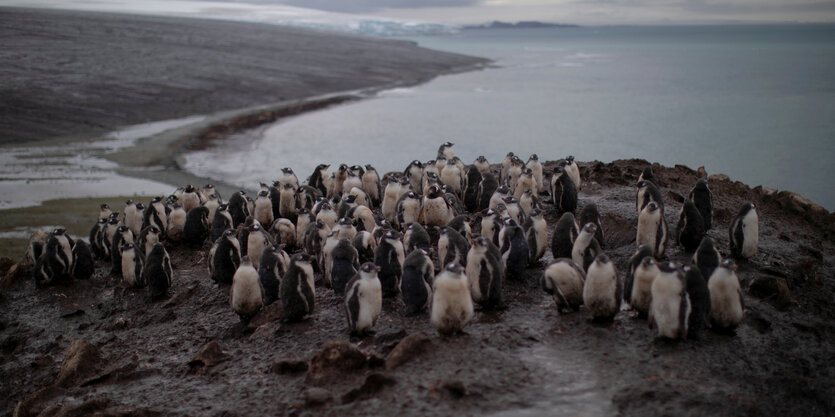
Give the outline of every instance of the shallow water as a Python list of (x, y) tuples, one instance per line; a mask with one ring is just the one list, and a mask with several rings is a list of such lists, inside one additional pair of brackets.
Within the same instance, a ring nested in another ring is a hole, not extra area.
[(480, 154), (497, 163), (510, 150), (526, 158), (532, 152), (547, 160), (573, 154), (580, 161), (638, 157), (668, 165), (706, 166), (708, 173), (725, 173), (735, 180), (798, 192), (833, 210), (835, 202), (829, 179), (835, 172), (835, 72), (835, 25), (776, 25), (772, 26), (622, 27), (563, 29), (465, 31), (460, 36), (412, 38), (422, 46), (492, 58), (497, 68), (441, 77), (421, 86), (386, 91), (371, 99), (303, 115), (231, 137), (215, 149), (187, 154), (185, 168), (194, 173), (252, 188), (260, 181), (275, 179), (281, 166), (292, 166), (300, 176), (308, 176), (318, 163), (372, 163), (379, 171), (402, 170), (412, 159), (432, 160), (439, 144), (448, 139), (456, 143), (456, 154), (468, 163)]

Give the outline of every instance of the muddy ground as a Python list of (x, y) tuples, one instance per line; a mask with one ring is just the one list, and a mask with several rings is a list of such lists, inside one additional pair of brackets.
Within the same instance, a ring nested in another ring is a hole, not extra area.
[[(429, 325), (428, 314), (405, 318), (400, 312), (400, 301), (386, 300), (376, 334), (353, 342), (360, 351), (334, 356), (344, 370), (329, 368), (322, 358), (312, 359), (330, 340), (350, 341), (341, 301), (329, 289), (317, 288), (316, 313), (297, 325), (281, 323), (275, 308), (262, 312), (247, 328), (228, 305), (228, 287), (217, 288), (207, 276), (206, 248), (192, 251), (181, 247), (169, 247), (176, 273), (168, 300), (146, 302), (146, 291), (125, 289), (118, 279), (107, 277), (104, 263), (91, 280), (37, 291), (31, 281), (5, 276), (0, 297), (0, 414), (246, 416), (248, 415), (831, 415), (835, 408), (835, 232), (832, 215), (787, 192), (753, 189), (720, 176), (710, 176), (715, 202), (714, 228), (709, 233), (724, 254), (728, 253), (727, 227), (737, 208), (745, 201), (756, 202), (760, 215), (760, 248), (755, 257), (740, 264), (739, 275), (746, 289), (745, 319), (733, 335), (706, 332), (701, 340), (681, 342), (657, 340), (645, 321), (621, 311), (612, 324), (594, 324), (585, 308), (578, 313), (558, 315), (552, 299), (536, 285), (543, 267), (531, 268), (529, 280), (506, 283), (507, 310), (477, 313), (465, 334), (442, 338)], [(645, 161), (581, 164), (584, 182), (579, 206), (593, 201), (602, 210), (606, 251), (617, 263), (621, 277), (635, 246), (634, 183)], [(681, 196), (704, 174), (685, 167), (654, 166), (667, 206), (667, 222), (675, 226)], [(384, 360), (404, 337), (404, 364)], [(685, 262), (690, 256), (674, 245), (668, 250), (668, 258)], [(67, 349), (82, 352), (81, 360), (69, 361), (59, 374)], [(340, 351), (330, 344), (324, 355)], [(557, 218), (548, 217), (551, 230)]]

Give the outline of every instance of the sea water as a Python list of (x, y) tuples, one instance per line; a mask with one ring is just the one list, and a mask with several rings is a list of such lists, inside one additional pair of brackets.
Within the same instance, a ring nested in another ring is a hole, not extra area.
[(439, 143), (454, 141), (456, 153), (468, 164), (480, 154), (497, 163), (511, 150), (525, 159), (534, 152), (544, 161), (572, 155), (580, 161), (640, 158), (666, 165), (704, 166), (708, 173), (723, 173), (742, 182), (798, 192), (833, 210), (835, 199), (832, 184), (835, 171), (835, 25), (750, 25), (746, 26), (594, 27), (559, 29), (521, 29), (469, 30), (454, 36), (410, 38), (424, 47), (490, 58), (495, 62), (489, 69), (439, 77), (423, 85), (385, 91), (372, 98), (287, 119), (227, 138), (215, 148), (187, 154), (184, 166), (189, 171), (249, 188), (278, 177), (280, 167), (291, 166), (301, 178), (309, 175), (318, 163), (371, 163), (381, 172), (403, 169), (412, 159), (433, 160)]

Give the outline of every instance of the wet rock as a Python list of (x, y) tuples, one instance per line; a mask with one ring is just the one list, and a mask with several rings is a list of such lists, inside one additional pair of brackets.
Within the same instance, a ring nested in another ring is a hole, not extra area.
[(424, 352), (431, 343), (430, 337), (424, 332), (412, 334), (402, 339), (392, 351), (388, 355), (385, 360), (385, 369), (392, 370), (405, 363)]
[(0, 276), (5, 277), (9, 270), (15, 265), (15, 261), (13, 259), (6, 257), (2, 257), (4, 258), (0, 258)]
[(683, 203), (685, 199), (685, 197), (681, 194), (677, 192), (673, 191), (668, 191), (667, 196), (670, 200), (675, 201), (679, 203)]
[(341, 400), (344, 405), (355, 401), (369, 398), (381, 391), (385, 388), (396, 384), (397, 380), (393, 377), (378, 373), (372, 373), (366, 377), (365, 381), (361, 387), (352, 390), (342, 396)]
[(93, 413), (93, 417), (157, 417), (163, 415), (161, 412), (140, 408), (135, 408), (123, 406), (113, 407)]
[(128, 379), (129, 375), (137, 368), (138, 364), (135, 358), (127, 363), (111, 365), (99, 374), (81, 383), (80, 386), (89, 386), (101, 383), (106, 381), (121, 380)]
[(13, 413), (13, 417), (24, 417), (37, 416), (47, 408), (51, 400), (55, 398), (66, 394), (66, 390), (60, 387), (54, 386), (51, 385), (40, 389), (25, 399), (17, 403)]
[(700, 166), (696, 171), (696, 174), (701, 178), (705, 178), (708, 176), (706, 170), (704, 166)]
[(307, 371), (309, 367), (308, 363), (304, 360), (292, 359), (286, 359), (282, 360), (278, 360), (274, 361), (270, 367), (270, 372), (280, 374), (295, 374)]
[(0, 288), (7, 288), (17, 283), (25, 281), (29, 276), (29, 266), (20, 263), (16, 263), (9, 268), (0, 280)]
[(354, 345), (345, 340), (334, 340), (326, 343), (323, 349), (312, 358), (306, 379), (306, 382), (313, 385), (320, 385), (332, 381), (340, 379), (343, 374), (365, 369), (376, 364), (379, 359), (365, 354)]
[(769, 275), (758, 275), (751, 283), (749, 287), (749, 293), (756, 297), (767, 300), (779, 310), (784, 311), (788, 309), (792, 302), (790, 291), (785, 278)]
[(83, 339), (76, 339), (71, 344), (67, 350), (64, 358), (55, 384), (61, 387), (68, 388), (76, 386), (99, 373), (105, 367), (99, 350), (95, 346)]
[(438, 387), (440, 391), (441, 391), (453, 398), (458, 399), (465, 397), (469, 394), (467, 389), (465, 385), (461, 381), (457, 380), (450, 381), (444, 381), (440, 383)]
[(264, 307), (250, 319), (246, 326), (248, 331), (253, 331), (259, 327), (266, 324), (278, 321), (281, 317), (282, 311), (281, 301), (278, 301)]
[(197, 287), (197, 283), (190, 286), (180, 290), (172, 297), (165, 302), (163, 306), (165, 308), (169, 308), (179, 306), (185, 303), (192, 295)]
[(713, 174), (709, 176), (708, 175), (708, 180), (711, 181), (730, 181), (730, 179), (727, 175), (723, 174)]
[(603, 222), (605, 246), (608, 248), (617, 248), (628, 245), (634, 245), (635, 238), (637, 230), (635, 224), (623, 216), (615, 212), (607, 212), (603, 214), (602, 224)]
[(398, 342), (408, 335), (407, 331), (403, 329), (393, 332), (387, 332), (379, 334), (374, 337), (374, 345), (383, 345), (395, 342)]
[(220, 345), (217, 341), (211, 341), (200, 348), (192, 359), (188, 364), (192, 373), (202, 374), (215, 365), (230, 358), (222, 349)]
[(753, 328), (755, 328), (759, 333), (763, 334), (767, 333), (771, 331), (772, 327), (771, 321), (767, 318), (760, 312), (756, 310), (751, 309), (745, 313), (745, 320), (749, 322)]
[(763, 187), (762, 190), (763, 195), (767, 197), (771, 197), (775, 196), (778, 192), (778, 190), (770, 187)]
[(313, 387), (306, 390), (303, 395), (304, 401), (307, 406), (317, 406), (329, 403), (333, 401), (333, 397), (330, 391), (322, 388)]
[(8, 355), (12, 354), (19, 346), (25, 345), (27, 338), (14, 334), (7, 337), (0, 342), (0, 350), (3, 354)]

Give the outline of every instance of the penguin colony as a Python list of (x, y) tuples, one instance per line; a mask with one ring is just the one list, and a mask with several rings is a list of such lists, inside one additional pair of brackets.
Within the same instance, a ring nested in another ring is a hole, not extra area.
[[(331, 288), (342, 299), (350, 333), (360, 335), (371, 332), (382, 311), (382, 298), (401, 297), (404, 315), (428, 314), (431, 324), (442, 334), (461, 332), (473, 318), (475, 309), (498, 310), (506, 308), (502, 293), (505, 280), (530, 281), (526, 269), (539, 263), (549, 247), (554, 259), (536, 284), (553, 297), (559, 313), (579, 312), (582, 305), (594, 320), (611, 321), (621, 310), (632, 309), (662, 337), (673, 339), (696, 337), (704, 328), (733, 329), (742, 321), (744, 305), (734, 262), (721, 256), (715, 242), (705, 235), (712, 225), (713, 199), (706, 180), (700, 179), (682, 205), (674, 232), (668, 232), (663, 198), (650, 167), (645, 168), (636, 184), (636, 250), (626, 271), (618, 271), (605, 250), (605, 225), (596, 204), (587, 202), (578, 214), (578, 191), (582, 187), (580, 169), (571, 156), (559, 161), (553, 172), (545, 172), (535, 153), (525, 162), (512, 152), (495, 168), (481, 155), (469, 166), (454, 154), (454, 143), (442, 143), (434, 161), (413, 161), (402, 171), (380, 176), (371, 165), (319, 165), (307, 179), (301, 182), (292, 169), (284, 167), (273, 185), (262, 183), (254, 199), (241, 190), (224, 199), (210, 183), (200, 190), (190, 185), (143, 204), (127, 200), (121, 214), (103, 203), (86, 242), (72, 238), (62, 229), (34, 234), (28, 252), (35, 266), (33, 274), (36, 286), (89, 277), (94, 273), (94, 257), (111, 263), (110, 275), (121, 276), (127, 287), (146, 288), (151, 301), (165, 297), (175, 277), (166, 246), (183, 245), (208, 249), (207, 274), (219, 287), (227, 289), (232, 310), (246, 322), (266, 305), (280, 301), (283, 321), (299, 321), (315, 312), (315, 286)], [(729, 226), (729, 250), (734, 259), (751, 258), (758, 248), (758, 219), (755, 205), (746, 202)], [(690, 266), (664, 260), (671, 234), (675, 243), (693, 255)], [(545, 221), (545, 212), (554, 212), (560, 220), (551, 226)]]

